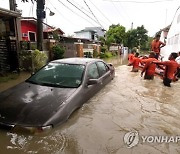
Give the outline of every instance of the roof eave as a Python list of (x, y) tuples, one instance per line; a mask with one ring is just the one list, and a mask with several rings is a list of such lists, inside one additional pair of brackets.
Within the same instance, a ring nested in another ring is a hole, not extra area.
[(8, 10), (0, 7), (0, 12), (1, 14), (5, 14), (9, 16), (17, 17), (21, 17), (21, 13), (16, 11)]

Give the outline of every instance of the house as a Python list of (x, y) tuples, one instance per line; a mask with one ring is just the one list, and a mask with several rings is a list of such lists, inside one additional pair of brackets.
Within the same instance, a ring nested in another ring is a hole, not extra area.
[(96, 41), (97, 41), (99, 37), (104, 37), (105, 35), (105, 30), (100, 27), (86, 27), (86, 28), (80, 31), (73, 32), (75, 33), (77, 38), (83, 38), (90, 39)]
[(161, 34), (161, 36), (160, 40), (164, 42), (166, 42), (167, 36), (171, 26), (171, 24), (162, 29), (158, 32), (157, 33)]
[[(22, 37), (22, 41), (26, 41), (35, 42), (37, 41), (37, 19), (33, 17), (22, 17), (21, 20), (21, 29)], [(44, 39), (50, 39), (52, 38), (53, 40), (53, 33), (56, 33), (58, 37), (59, 36), (63, 35), (65, 33), (59, 28), (55, 28), (45, 23), (43, 23), (43, 35)]]
[(166, 39), (166, 47), (165, 45), (162, 49), (161, 47), (161, 55), (163, 58), (163, 60), (168, 60), (169, 55), (173, 52), (174, 52), (178, 53), (180, 50), (180, 6), (179, 6), (176, 12), (172, 21), (171, 25), (168, 26), (164, 28), (161, 34), (161, 37), (163, 37), (163, 31), (165, 31), (166, 37), (165, 35)]
[(71, 37), (61, 36), (60, 39), (59, 44), (65, 48), (64, 58), (65, 56), (65, 58), (74, 57), (82, 57), (87, 53), (92, 53), (93, 55), (93, 51), (96, 50), (97, 50), (98, 54), (100, 51), (100, 43), (98, 42), (95, 43), (94, 41), (90, 39), (84, 38)]
[(54, 39), (52, 38), (56, 39), (54, 37), (60, 38), (60, 36), (63, 36), (65, 34), (60, 28), (48, 27), (47, 28), (43, 30), (43, 33), (44, 39)]
[(20, 38), (18, 34), (19, 34), (19, 26), (20, 24), (19, 17), (21, 17), (21, 13), (15, 10), (16, 9), (12, 10), (8, 9), (0, 8), (0, 73), (4, 72), (17, 70), (19, 66), (18, 59), (18, 46)]

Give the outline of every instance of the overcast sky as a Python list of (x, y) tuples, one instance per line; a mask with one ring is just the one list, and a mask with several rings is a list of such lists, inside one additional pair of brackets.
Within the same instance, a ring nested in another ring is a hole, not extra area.
[[(52, 0), (46, 0), (46, 10), (47, 16), (44, 22), (50, 25), (61, 28), (65, 33), (67, 35), (73, 35), (73, 32), (81, 30), (87, 27), (100, 26), (108, 31), (109, 26), (113, 24), (119, 24), (123, 26), (128, 30), (130, 29), (133, 22), (133, 28), (143, 25), (148, 31), (148, 36), (153, 36), (156, 32), (170, 24), (172, 21), (175, 13), (177, 9), (180, 5), (180, 0), (68, 0)], [(16, 0), (18, 5), (18, 9), (22, 10), (22, 16), (32, 16), (36, 17), (36, 4), (32, 4), (31, 2), (25, 4), (20, 1), (22, 0)], [(55, 12), (55, 16), (49, 16), (49, 9), (54, 12)], [(1, 4), (6, 1), (7, 4), (7, 0), (0, 0)], [(80, 10), (74, 7), (77, 6)]]

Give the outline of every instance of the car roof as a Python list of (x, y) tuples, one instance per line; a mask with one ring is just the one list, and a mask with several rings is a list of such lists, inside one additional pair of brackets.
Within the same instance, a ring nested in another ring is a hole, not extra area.
[(101, 59), (89, 58), (84, 58), (77, 57), (73, 58), (68, 58), (60, 59), (52, 61), (51, 62), (56, 63), (60, 63), (75, 64), (80, 64), (87, 65), (89, 63), (96, 61), (103, 61)]

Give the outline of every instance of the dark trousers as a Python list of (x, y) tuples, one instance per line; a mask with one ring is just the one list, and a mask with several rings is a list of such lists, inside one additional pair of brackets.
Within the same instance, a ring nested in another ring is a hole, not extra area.
[(163, 80), (163, 84), (168, 87), (171, 87), (170, 82), (171, 84), (172, 80), (168, 78), (164, 78)]
[(178, 68), (176, 75), (179, 79), (180, 77), (180, 68)]
[(160, 54), (158, 53), (156, 53), (155, 56), (156, 59), (158, 60)]
[(144, 77), (144, 79), (149, 80), (153, 80), (154, 79), (154, 75), (149, 75), (145, 74)]

